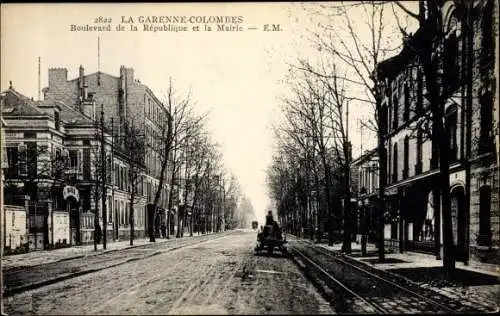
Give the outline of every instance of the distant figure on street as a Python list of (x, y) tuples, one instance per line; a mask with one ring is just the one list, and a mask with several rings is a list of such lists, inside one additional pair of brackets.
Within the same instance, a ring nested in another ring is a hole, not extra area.
[(161, 229), (162, 237), (165, 238), (166, 238), (166, 225), (163, 223), (162, 222)]
[(101, 243), (102, 236), (102, 232), (101, 227), (97, 222), (97, 225), (95, 231), (95, 235), (96, 243), (99, 244)]

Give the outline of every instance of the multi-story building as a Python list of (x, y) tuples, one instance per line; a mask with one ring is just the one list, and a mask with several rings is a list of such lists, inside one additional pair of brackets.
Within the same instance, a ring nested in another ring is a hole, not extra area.
[[(5, 150), (8, 162), (5, 172), (4, 190), (7, 204), (24, 205), (28, 211), (28, 237), (31, 249), (39, 249), (61, 245), (70, 245), (94, 242), (94, 213), (98, 209), (100, 228), (105, 223), (116, 223), (116, 232), (110, 229), (110, 236), (117, 238), (120, 231), (128, 230), (129, 225), (127, 204), (129, 200), (127, 185), (127, 155), (112, 145), (112, 136), (105, 132), (102, 139), (99, 126), (95, 120), (60, 101), (33, 101), (10, 87), (1, 94), (2, 116), (5, 123)], [(107, 197), (106, 201), (108, 211), (107, 219), (102, 219), (102, 197), (101, 148), (105, 151), (105, 163), (110, 170), (112, 163), (120, 167), (121, 175), (113, 179), (110, 173), (106, 178)], [(144, 214), (140, 213), (136, 216), (136, 236), (144, 235)], [(90, 101), (88, 107), (94, 107)]]
[[(495, 92), (498, 87), (498, 75), (494, 73), (494, 66), (499, 54), (492, 49), (498, 44), (498, 22), (498, 11), (493, 0), (474, 2), (471, 21), (473, 35), (467, 38), (454, 1), (445, 1), (440, 8), (443, 19), (444, 42), (434, 53), (443, 55), (443, 64), (436, 72), (441, 74), (447, 91), (444, 114), (444, 125), (448, 146), (452, 223), (457, 260), (466, 262), (470, 259), (489, 258), (498, 258), (499, 238), (498, 169), (498, 153), (495, 149), (493, 133), (497, 124), (493, 119), (493, 108), (498, 108), (498, 98)], [(410, 249), (433, 252), (440, 258), (442, 239), (442, 215), (439, 211), (438, 179), (439, 169), (438, 140), (433, 134), (430, 105), (423, 68), (416, 50), (421, 45), (426, 45), (424, 39), (435, 33), (432, 24), (425, 20), (416, 33), (406, 41), (402, 50), (398, 55), (379, 64), (377, 71), (384, 97), (380, 124), (385, 127), (384, 137), (387, 153), (387, 182), (388, 210), (385, 235), (388, 244), (401, 250)], [(468, 77), (467, 67), (473, 71)]]
[[(100, 72), (85, 75), (83, 67), (79, 66), (79, 77), (68, 80), (68, 71), (64, 68), (49, 68), (49, 86), (43, 89), (44, 99), (61, 101), (90, 116), (100, 119), (100, 110), (102, 106), (105, 116), (105, 124), (109, 126), (113, 125), (113, 135), (117, 144), (123, 139), (123, 128), (125, 122), (134, 125), (145, 139), (147, 143), (145, 157), (146, 169), (142, 177), (144, 192), (148, 204), (152, 203), (158, 188), (161, 169), (161, 162), (163, 158), (161, 154), (161, 140), (165, 133), (167, 114), (167, 109), (147, 86), (135, 79), (133, 69), (121, 66), (118, 77)], [(165, 220), (165, 211), (167, 207), (168, 181), (164, 181), (159, 207), (159, 211), (162, 216), (156, 217), (155, 230), (159, 234), (160, 223)], [(89, 106), (89, 99), (93, 101), (97, 108)], [(142, 208), (141, 213), (147, 213), (147, 205)], [(149, 226), (147, 219), (143, 227), (147, 230)], [(119, 172), (120, 166), (115, 165), (114, 170)], [(107, 231), (112, 231), (110, 224)]]
[(377, 215), (378, 217), (377, 204), (379, 183), (378, 174), (378, 157), (376, 149), (365, 152), (359, 157), (351, 162), (351, 181), (353, 188), (353, 196), (357, 201), (356, 227), (358, 235), (364, 232), (368, 235), (368, 240), (371, 242), (376, 240), (377, 236)]

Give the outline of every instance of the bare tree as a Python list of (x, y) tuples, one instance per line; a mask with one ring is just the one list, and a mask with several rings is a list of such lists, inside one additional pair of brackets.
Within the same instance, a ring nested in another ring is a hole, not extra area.
[[(429, 103), (429, 108), (423, 114), (428, 133), (430, 132), (433, 142), (433, 168), (439, 168), (438, 187), (434, 190), (434, 200), (441, 200), (441, 211), (439, 203), (435, 203), (435, 216), (439, 217), (441, 212), (443, 223), (443, 265), (444, 271), (448, 278), (453, 278), (456, 258), (453, 233), (449, 170), (450, 164), (449, 160), (450, 152), (449, 136), (445, 124), (445, 102), (456, 93), (460, 91), (459, 86), (463, 85), (466, 89), (468, 98), (466, 102), (471, 104), (472, 86), (473, 26), (472, 20), (473, 2), (467, 1), (453, 1), (458, 13), (458, 20), (463, 33), (460, 45), (454, 35), (446, 38), (441, 2), (433, 0), (419, 0), (419, 12), (413, 12), (400, 2), (395, 2), (396, 6), (407, 12), (415, 19), (419, 21), (421, 32), (425, 32), (425, 38), (415, 45), (413, 40), (408, 41), (411, 52), (419, 57), (425, 83), (426, 98)], [(411, 34), (408, 34), (403, 23), (398, 20), (399, 29), (404, 36), (411, 38)], [(470, 126), (467, 131), (466, 151), (470, 151)], [(438, 256), (440, 251), (438, 231), (437, 234), (436, 251)], [(458, 47), (461, 47), (461, 55), (457, 54)], [(461, 66), (457, 67), (457, 60)]]
[[(167, 174), (167, 168), (175, 157), (172, 157), (173, 151), (179, 147), (185, 145), (186, 138), (189, 137), (193, 130), (197, 129), (204, 116), (197, 116), (193, 114), (192, 102), (190, 97), (190, 93), (183, 97), (179, 97), (171, 78), (167, 89), (165, 105), (166, 107), (166, 120), (161, 128), (160, 137), (160, 141), (156, 144), (149, 144), (150, 148), (157, 153), (160, 164), (159, 182), (152, 205), (155, 217), (157, 208), (165, 185)], [(150, 233), (150, 241), (154, 241), (154, 233)]]
[(287, 122), (295, 132), (298, 132), (298, 137), (303, 137), (312, 141), (317, 152), (322, 167), (323, 177), (325, 185), (323, 187), (328, 217), (328, 236), (329, 244), (333, 244), (333, 225), (335, 221), (333, 218), (333, 194), (331, 185), (333, 180), (332, 173), (333, 162), (332, 155), (332, 149), (334, 145), (334, 136), (332, 133), (329, 115), (330, 111), (326, 86), (316, 77), (307, 72), (301, 70), (294, 75), (295, 81), (292, 85), (294, 95), (293, 99), (285, 100), (284, 110)]
[[(387, 183), (387, 153), (384, 142), (385, 127), (383, 122), (384, 112), (382, 106), (383, 96), (380, 92), (378, 78), (374, 73), (375, 67), (402, 46), (397, 40), (398, 35), (394, 28), (384, 22), (387, 15), (385, 1), (379, 2), (362, 2), (355, 5), (343, 3), (324, 5), (321, 11), (308, 9), (309, 12), (322, 18), (319, 23), (320, 31), (311, 32), (312, 36), (311, 40), (316, 46), (319, 52), (331, 60), (335, 57), (337, 65), (345, 70), (345, 75), (333, 74), (325, 71), (329, 67), (312, 67), (307, 61), (302, 61), (297, 67), (307, 71), (321, 78), (330, 79), (334, 77), (343, 79), (350, 84), (350, 88), (344, 92), (348, 95), (348, 99), (358, 103), (371, 105), (374, 117), (363, 122), (364, 126), (377, 134), (379, 163), (378, 228), (378, 252), (380, 261), (385, 260), (384, 237), (385, 191)], [(357, 10), (356, 14), (361, 14), (364, 22), (362, 33), (368, 35), (363, 37), (355, 26), (361, 19), (351, 10)], [(356, 22), (353, 20), (356, 15)]]
[(145, 162), (144, 160), (146, 148), (144, 136), (141, 132), (141, 129), (137, 127), (134, 120), (130, 122), (125, 120), (123, 129), (124, 135), (123, 147), (125, 151), (128, 170), (128, 192), (130, 195), (130, 210), (129, 214), (130, 234), (130, 245), (133, 245), (133, 242), (135, 233), (134, 229), (135, 223), (135, 210), (136, 198), (139, 192), (139, 185), (142, 180), (141, 175), (145, 168)]

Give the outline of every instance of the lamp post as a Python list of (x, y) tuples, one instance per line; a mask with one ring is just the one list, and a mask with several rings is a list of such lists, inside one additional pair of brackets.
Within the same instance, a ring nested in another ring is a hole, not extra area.
[(364, 198), (367, 192), (364, 186), (360, 191), (360, 198), (358, 202), (359, 203), (361, 204), (360, 214), (361, 218), (360, 222), (361, 238), (361, 250), (362, 256), (366, 256), (367, 249), (367, 237), (366, 232), (367, 228), (366, 217), (366, 204), (368, 204), (368, 198)]

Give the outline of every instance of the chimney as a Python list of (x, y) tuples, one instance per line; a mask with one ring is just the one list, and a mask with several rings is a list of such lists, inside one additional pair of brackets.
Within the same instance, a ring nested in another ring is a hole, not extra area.
[(79, 88), (82, 89), (83, 89), (84, 83), (84, 69), (81, 64), (79, 68)]
[(61, 84), (63, 84), (67, 82), (67, 69), (65, 68), (50, 68), (48, 71), (49, 87), (53, 86), (57, 86)]

